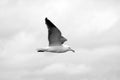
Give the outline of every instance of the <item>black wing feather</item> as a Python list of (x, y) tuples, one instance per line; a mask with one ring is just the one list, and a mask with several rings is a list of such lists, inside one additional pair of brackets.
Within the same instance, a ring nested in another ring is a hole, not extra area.
[(48, 34), (49, 46), (55, 46), (63, 44), (66, 40), (67, 42), (67, 39), (62, 36), (60, 31), (49, 19), (45, 18), (45, 22), (47, 26), (48, 30)]

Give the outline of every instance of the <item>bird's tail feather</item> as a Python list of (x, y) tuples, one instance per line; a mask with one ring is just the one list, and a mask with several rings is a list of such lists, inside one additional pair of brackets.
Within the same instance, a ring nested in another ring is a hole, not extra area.
[(39, 50), (36, 52), (46, 52), (43, 50)]

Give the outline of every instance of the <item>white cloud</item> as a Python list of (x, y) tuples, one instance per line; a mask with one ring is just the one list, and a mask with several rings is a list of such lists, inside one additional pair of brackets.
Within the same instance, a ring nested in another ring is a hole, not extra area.
[[(120, 46), (119, 39), (120, 41), (119, 35), (120, 37), (119, 20), (120, 17), (119, 12), (120, 12), (119, 7), (119, 1), (109, 0), (111, 1), (105, 0), (68, 0), (49, 0), (41, 0), (37, 0), (33, 1), (33, 0), (28, 1), (20, 0), (15, 5), (11, 5), (13, 0), (1, 0), (0, 3), (0, 40), (0, 47), (2, 48), (0, 53), (0, 79), (3, 80), (11, 80), (9, 79), (16, 80), (38, 80), (43, 78), (47, 78), (49, 75), (49, 80), (53, 77), (50, 74), (60, 76), (57, 74), (61, 74), (63, 80), (64, 80), (64, 76), (67, 77), (72, 77), (76, 80), (86, 80), (84, 79), (91, 80), (100, 80), (104, 79), (109, 80), (109, 76), (112, 80), (120, 78), (117, 76), (119, 73), (119, 66), (120, 68), (119, 61)], [(60, 54), (52, 55), (49, 53), (51, 56), (44, 55), (44, 53), (37, 53), (36, 50), (38, 48), (43, 47), (48, 44), (47, 37), (47, 29), (44, 23), (44, 17), (47, 17), (57, 25), (68, 39), (68, 43), (76, 50), (75, 54), (69, 52), (65, 54)], [(84, 74), (84, 76), (81, 75)]]
[(8, 0), (0, 0), (0, 6), (2, 6), (8, 4)]
[(12, 53), (13, 52), (9, 52), (12, 51), (17, 52), (18, 51), (19, 52), (25, 50), (26, 48), (30, 48), (28, 47), (32, 45), (35, 43), (36, 39), (34, 38), (37, 37), (33, 34), (30, 34), (25, 32), (21, 32), (19, 33), (18, 33), (11, 38), (12, 39), (7, 40), (5, 46), (4, 47), (5, 51)]
[(49, 65), (42, 69), (42, 73), (45, 74), (54, 74), (61, 73), (66, 74), (64, 73), (71, 74), (82, 74), (87, 73), (91, 71), (90, 67), (87, 66), (83, 64), (76, 64), (78, 65), (73, 64), (69, 64), (55, 63), (57, 64), (53, 64)]
[(61, 1), (57, 0), (55, 1), (48, 1), (44, 6), (46, 12), (45, 13), (46, 16), (50, 18), (59, 18), (67, 12), (67, 9), (70, 9), (69, 6), (70, 8), (69, 4), (70, 2), (66, 0), (59, 0)]
[[(99, 11), (94, 13), (94, 12), (92, 16), (93, 16), (93, 18), (91, 18), (91, 20), (90, 20), (90, 25), (87, 25), (87, 27), (90, 31), (94, 31), (96, 33), (100, 34), (101, 33), (111, 28), (111, 27), (115, 27), (113, 25), (115, 25), (116, 22), (118, 21), (118, 16), (111, 9), (110, 11)], [(92, 28), (90, 29), (90, 28)], [(88, 26), (89, 26), (89, 27)], [(92, 29), (92, 30), (91, 30)]]
[[(109, 76), (105, 76), (103, 76), (107, 74), (110, 75), (113, 70), (115, 75), (116, 74), (118, 73), (116, 72), (119, 68), (119, 65), (115, 65), (119, 63), (119, 57), (116, 56), (119, 56), (120, 48), (119, 46), (114, 46), (109, 47), (109, 46), (107, 47), (97, 48), (92, 50), (80, 49), (75, 54), (71, 53), (62, 54), (58, 54), (51, 56), (49, 56), (41, 55), (45, 53), (34, 54), (36, 53), (32, 54), (31, 52), (27, 53), (19, 53), (21, 52), (15, 53), (18, 55), (10, 55), (13, 53), (8, 53), (4, 55), (4, 57), (8, 55), (9, 55), (8, 57), (3, 59), (1, 62), (2, 63), (3, 63), (1, 67), (1, 71), (2, 75), (0, 78), (7, 80), (9, 79), (20, 79), (24, 80), (35, 79), (41, 79), (41, 77), (45, 78), (46, 80), (47, 76), (49, 76), (48, 78), (52, 79), (52, 76), (50, 78), (50, 75), (62, 75), (61, 76), (65, 75), (68, 77), (70, 77), (70, 75), (73, 77), (78, 75), (80, 76), (84, 75), (85, 76), (81, 78), (83, 79), (84, 78), (88, 79), (92, 77), (96, 79), (98, 79), (100, 75), (102, 78), (105, 77), (105, 78)], [(15, 77), (13, 78), (13, 76), (17, 76)], [(109, 72), (110, 74), (106, 73)], [(80, 79), (80, 77), (77, 78)], [(112, 65), (111, 67), (109, 66)], [(8, 78), (5, 77), (7, 76)], [(111, 77), (113, 77), (112, 75)], [(26, 54), (28, 55), (25, 55)], [(64, 80), (64, 77), (63, 78)]]

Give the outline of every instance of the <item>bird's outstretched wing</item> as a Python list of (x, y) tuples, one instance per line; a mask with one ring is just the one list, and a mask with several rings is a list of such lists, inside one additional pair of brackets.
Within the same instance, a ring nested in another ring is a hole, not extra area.
[(48, 30), (48, 34), (49, 46), (59, 46), (61, 45), (66, 41), (68, 40), (64, 37), (62, 35), (60, 31), (49, 19), (45, 18), (45, 22), (47, 26)]

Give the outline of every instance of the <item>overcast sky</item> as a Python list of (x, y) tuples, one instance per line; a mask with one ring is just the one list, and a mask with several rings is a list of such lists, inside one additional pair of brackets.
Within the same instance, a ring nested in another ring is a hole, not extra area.
[[(0, 0), (0, 80), (120, 80), (120, 0)], [(62, 34), (69, 40), (65, 44), (71, 46), (71, 48), (75, 49), (76, 53), (68, 52), (64, 54), (41, 53), (37, 53), (37, 49), (48, 45), (47, 34), (47, 28), (44, 22), (45, 17), (48, 17), (62, 32)]]

